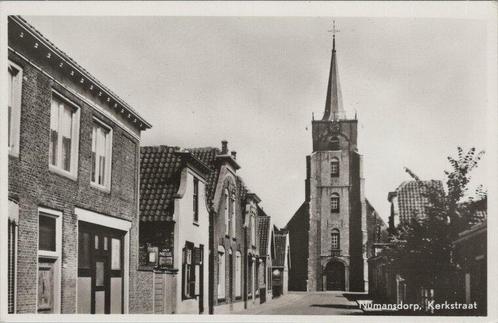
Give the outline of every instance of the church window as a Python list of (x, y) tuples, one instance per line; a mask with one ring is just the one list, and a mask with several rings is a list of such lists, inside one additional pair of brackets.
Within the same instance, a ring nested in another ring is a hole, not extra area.
[(339, 211), (339, 206), (340, 208), (339, 201), (339, 196), (337, 193), (333, 193), (331, 197), (330, 204), (331, 208), (331, 212), (334, 213), (338, 213)]
[(336, 158), (334, 158), (331, 162), (331, 177), (338, 177), (339, 175), (339, 160)]
[(330, 147), (331, 145), (331, 150), (340, 150), (339, 139), (337, 136), (335, 136), (331, 138)]
[(331, 248), (332, 250), (336, 250), (340, 248), (340, 234), (338, 229), (333, 229), (331, 235)]

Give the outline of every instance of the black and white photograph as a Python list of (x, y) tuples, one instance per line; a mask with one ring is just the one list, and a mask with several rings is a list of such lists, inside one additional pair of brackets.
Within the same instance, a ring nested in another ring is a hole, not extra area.
[(497, 2), (256, 2), (103, 2), (25, 2), (0, 4), (2, 41), (0, 58), (8, 72), (1, 84), (1, 136), (5, 149), (1, 156), (0, 321), (106, 320), (119, 321), (206, 321), (296, 321), (335, 320), (339, 322), (349, 316), (358, 320), (381, 321), (396, 315), (400, 321), (417, 317), (491, 320), (496, 317), (497, 264), (486, 255), (496, 254), (496, 229), (488, 230), (488, 204), (491, 228), (496, 228), (497, 138)]

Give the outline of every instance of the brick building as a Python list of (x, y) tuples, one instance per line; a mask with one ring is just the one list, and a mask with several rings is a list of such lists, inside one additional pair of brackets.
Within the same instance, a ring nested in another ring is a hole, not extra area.
[(205, 164), (210, 169), (207, 179), (206, 195), (207, 203), (210, 209), (210, 230), (209, 289), (209, 313), (220, 314), (240, 310), (261, 302), (260, 294), (261, 288), (258, 278), (258, 273), (265, 272), (264, 263), (264, 257), (260, 257), (260, 245), (257, 224), (259, 197), (248, 190), (240, 176), (237, 175), (237, 171), (240, 167), (236, 159), (236, 151), (229, 152), (227, 142), (223, 140), (221, 149), (212, 147), (187, 149), (195, 156)]
[(9, 135), (9, 181), (8, 185), (9, 227), (9, 301), (8, 308), (10, 313), (127, 313), (141, 307), (142, 295), (149, 292), (136, 283), (140, 275), (136, 270), (138, 266), (138, 194), (140, 133), (151, 126), (137, 112), (31, 26), (20, 16), (8, 16)]
[(207, 166), (189, 152), (181, 151), (178, 147), (156, 146), (156, 147), (141, 147), (140, 218), (140, 270), (145, 280), (139, 282), (152, 292), (150, 299), (154, 313), (160, 314), (188, 313), (193, 314), (207, 313), (208, 305), (208, 277), (209, 211), (205, 198), (206, 182), (210, 171)]
[[(313, 153), (306, 158), (306, 192), (305, 201), (287, 225), (290, 237), (291, 259), (294, 268), (290, 272), (290, 282), (294, 287), (311, 291), (332, 290), (365, 291), (368, 286), (366, 250), (367, 236), (366, 207), (364, 191), (364, 180), (362, 172), (362, 158), (357, 147), (357, 129), (358, 121), (347, 117), (342, 105), (342, 98), (339, 81), (334, 37), (324, 115), (321, 120), (312, 120)], [(302, 263), (296, 266), (296, 260), (291, 257), (303, 258), (306, 253), (306, 269)], [(303, 243), (308, 248), (307, 252), (302, 253)]]

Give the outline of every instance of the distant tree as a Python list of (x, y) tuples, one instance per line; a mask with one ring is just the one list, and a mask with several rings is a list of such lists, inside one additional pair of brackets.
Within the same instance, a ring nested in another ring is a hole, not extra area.
[[(418, 176), (409, 169), (405, 168), (406, 172), (423, 187), (423, 194), (428, 200), (422, 217), (413, 217), (410, 223), (401, 224), (396, 228), (396, 232), (392, 237), (391, 246), (384, 251), (391, 262), (410, 285), (431, 288), (451, 283), (452, 275), (459, 269), (451, 262), (452, 243), (461, 231), (469, 227), (473, 212), (471, 207), (472, 197), (464, 200), (471, 177), (471, 171), (477, 167), (479, 161), (484, 153), (483, 151), (477, 153), (475, 148), (471, 148), (468, 152), (464, 153), (463, 148), (457, 147), (457, 158), (448, 157), (451, 168), (445, 171), (447, 190), (447, 194), (439, 187), (428, 182), (421, 181)], [(481, 187), (478, 192), (481, 197), (486, 196)], [(452, 289), (448, 287), (440, 289), (450, 292)]]

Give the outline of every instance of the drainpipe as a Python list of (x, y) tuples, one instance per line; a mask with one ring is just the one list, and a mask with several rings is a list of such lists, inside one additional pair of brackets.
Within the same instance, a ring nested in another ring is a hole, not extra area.
[(215, 253), (214, 244), (214, 211), (211, 203), (210, 202), (209, 213), (209, 252), (208, 271), (209, 269), (208, 278), (208, 313), (213, 315), (214, 287), (214, 251)]
[(244, 226), (244, 249), (243, 247), (244, 253), (244, 293), (243, 297), (244, 303), (244, 309), (247, 309), (247, 292), (248, 284), (247, 280), (248, 272), (248, 267), (247, 238), (247, 226)]

